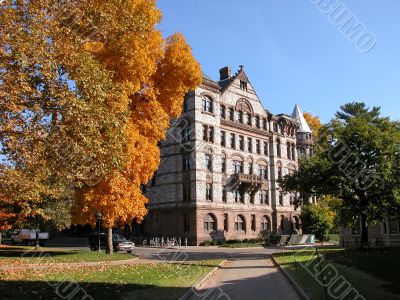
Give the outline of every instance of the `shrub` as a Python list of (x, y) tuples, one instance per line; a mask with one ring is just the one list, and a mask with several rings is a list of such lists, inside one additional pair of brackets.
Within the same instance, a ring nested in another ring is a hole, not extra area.
[(261, 230), (259, 234), (259, 240), (263, 241), (267, 246), (276, 245), (278, 245), (281, 239), (281, 235), (279, 235), (275, 233), (268, 230)]
[(240, 243), (243, 241), (236, 239), (232, 239), (234, 240), (227, 240), (226, 243), (229, 244)]
[(316, 204), (318, 205), (304, 205), (302, 208), (301, 219), (304, 232), (308, 234), (314, 234), (318, 240), (325, 241), (329, 239), (328, 235), (334, 227), (334, 215), (331, 211), (327, 206)]

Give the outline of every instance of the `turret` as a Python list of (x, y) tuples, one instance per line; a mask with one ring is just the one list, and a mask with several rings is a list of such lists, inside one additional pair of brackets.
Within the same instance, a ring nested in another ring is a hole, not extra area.
[(312, 131), (307, 123), (301, 110), (299, 106), (296, 104), (292, 116), (293, 119), (296, 119), (299, 124), (299, 128), (296, 136), (297, 144), (298, 158), (310, 158), (313, 154), (313, 138)]

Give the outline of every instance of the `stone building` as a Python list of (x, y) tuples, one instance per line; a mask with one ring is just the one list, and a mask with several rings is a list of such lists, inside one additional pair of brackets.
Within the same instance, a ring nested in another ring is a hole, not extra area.
[(141, 235), (152, 236), (177, 236), (187, 238), (191, 244), (199, 244), (205, 240), (256, 239), (261, 229), (268, 229), (280, 233), (290, 233), (300, 230), (299, 212), (294, 205), (296, 195), (283, 193), (276, 182), (278, 178), (296, 169), (299, 155), (310, 156), (312, 152), (312, 133), (297, 105), (291, 117), (284, 114), (274, 115), (263, 107), (242, 66), (233, 76), (229, 67), (220, 69), (220, 80), (216, 82), (205, 74), (200, 87), (185, 96), (182, 116), (171, 125), (167, 139), (160, 144), (161, 152), (161, 164), (150, 183), (144, 187), (145, 194), (150, 200), (148, 204), (149, 213), (143, 224)]
[[(368, 225), (368, 239), (370, 246), (400, 246), (400, 218), (392, 218), (379, 223)], [(345, 247), (359, 247), (361, 240), (361, 223), (359, 226), (349, 227), (340, 226), (340, 244)]]

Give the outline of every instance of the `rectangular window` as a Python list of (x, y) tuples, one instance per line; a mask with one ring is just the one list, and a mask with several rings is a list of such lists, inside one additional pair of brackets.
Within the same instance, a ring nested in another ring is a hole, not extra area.
[(191, 135), (192, 133), (191, 126), (189, 123), (188, 125), (184, 127), (181, 131), (181, 134), (182, 142), (187, 142), (191, 140)]
[(202, 99), (202, 109), (205, 113), (206, 112), (212, 113), (213, 111), (213, 105), (212, 100), (211, 98), (207, 96), (203, 96)]
[(183, 157), (183, 162), (182, 167), (183, 171), (189, 171), (191, 167), (191, 155), (189, 154), (184, 154)]
[(247, 82), (240, 80), (240, 88), (245, 91), (249, 90), (248, 89), (247, 84)]
[(241, 123), (243, 123), (243, 111), (238, 111), (238, 121)]
[(239, 136), (239, 149), (243, 151), (244, 151), (244, 136), (240, 135)]
[(214, 142), (214, 127), (211, 127), (211, 125), (208, 129), (208, 141), (212, 143)]
[(260, 140), (256, 140), (256, 150), (257, 154), (261, 154), (261, 147)]
[(190, 231), (190, 223), (189, 216), (187, 214), (183, 214), (183, 231), (186, 232)]
[(207, 183), (206, 186), (206, 200), (208, 201), (212, 201), (212, 184)]
[(256, 125), (256, 127), (259, 128), (261, 127), (260, 122), (260, 117), (258, 116), (257, 115), (255, 119)]
[(209, 142), (213, 143), (214, 141), (214, 127), (206, 125), (203, 125), (203, 140)]
[(207, 110), (207, 99), (208, 98), (204, 97), (202, 99), (202, 110), (205, 111)]
[(260, 190), (259, 193), (259, 200), (261, 205), (269, 205), (269, 201), (268, 192), (267, 190)]
[(227, 190), (226, 186), (223, 186), (222, 193), (222, 200), (225, 204), (227, 201)]
[(206, 154), (205, 157), (205, 167), (207, 171), (211, 172), (212, 170), (212, 156), (210, 154)]
[(183, 186), (183, 201), (185, 202), (189, 202), (191, 200), (191, 196), (190, 183), (184, 183)]
[(183, 103), (183, 112), (187, 112), (188, 110), (188, 97), (189, 96), (185, 95)]
[(226, 133), (225, 131), (221, 131), (221, 146), (225, 147), (226, 145)]
[(252, 152), (252, 139), (250, 138), (247, 139), (247, 144), (248, 152)]
[(220, 108), (220, 115), (222, 119), (225, 119), (226, 117), (226, 110), (225, 106), (221, 105)]
[(268, 156), (269, 151), (268, 150), (268, 146), (269, 148), (268, 142), (265, 141), (263, 144), (264, 148), (264, 155)]
[(221, 172), (224, 173), (226, 172), (226, 159), (224, 156), (221, 161)]
[(233, 133), (231, 133), (230, 138), (231, 136), (230, 141), (230, 145), (232, 149), (235, 149), (236, 147), (235, 134)]
[(232, 121), (234, 121), (234, 109), (233, 108), (229, 108), (229, 119)]
[(233, 191), (234, 197), (235, 204), (236, 203), (244, 203), (244, 196), (243, 192), (238, 189), (237, 189)]
[(256, 231), (256, 217), (253, 213), (253, 215), (251, 215), (251, 229), (252, 231)]
[(253, 173), (253, 163), (250, 162), (248, 166), (248, 174), (252, 175)]
[(277, 143), (277, 155), (280, 159), (281, 157), (281, 145), (279, 141)]
[(267, 119), (263, 118), (263, 129), (266, 130), (268, 129), (267, 124)]
[(251, 204), (255, 204), (255, 194), (254, 193), (250, 193), (249, 195), (250, 199), (250, 202)]
[(234, 174), (243, 173), (243, 162), (239, 161), (233, 161), (233, 170)]
[(225, 213), (224, 216), (224, 231), (228, 231), (229, 227), (228, 229), (228, 214)]
[(279, 196), (279, 205), (283, 206), (284, 199), (284, 195), (283, 191), (280, 191)]
[(208, 127), (207, 125), (203, 125), (203, 139), (204, 141), (208, 141)]
[(389, 221), (389, 233), (392, 234), (399, 234), (399, 228), (398, 219), (393, 219)]
[(252, 118), (251, 114), (248, 113), (247, 116), (247, 125), (251, 126), (252, 124)]

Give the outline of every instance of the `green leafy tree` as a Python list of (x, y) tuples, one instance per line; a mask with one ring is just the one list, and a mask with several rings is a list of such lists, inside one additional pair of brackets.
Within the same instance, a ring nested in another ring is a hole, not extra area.
[(302, 211), (300, 216), (304, 233), (311, 234), (315, 234), (316, 238), (320, 240), (326, 240), (328, 234), (332, 232), (334, 225), (335, 214), (328, 206), (321, 204), (311, 205), (313, 204), (307, 204), (302, 207)]
[(324, 127), (314, 157), (309, 160), (301, 161), (298, 171), (291, 176), (286, 176), (281, 182), (282, 188), (286, 191), (298, 191), (300, 195), (299, 204), (305, 204), (312, 195), (322, 196), (329, 195), (341, 199), (342, 203), (340, 208), (341, 220), (345, 226), (359, 221), (361, 225), (361, 247), (368, 245), (368, 225), (376, 221), (380, 221), (388, 215), (398, 214), (400, 210), (400, 191), (399, 187), (400, 169), (400, 132), (398, 123), (380, 116), (380, 107), (367, 108), (365, 104), (356, 102), (343, 105), (332, 121)]

